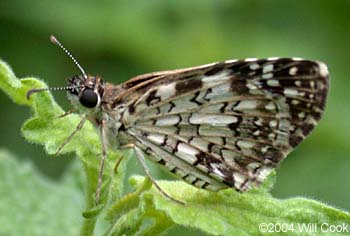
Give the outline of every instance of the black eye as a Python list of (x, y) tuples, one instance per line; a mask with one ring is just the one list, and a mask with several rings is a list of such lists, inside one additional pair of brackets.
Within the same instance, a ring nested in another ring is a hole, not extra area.
[(88, 108), (92, 108), (96, 106), (98, 102), (98, 95), (91, 89), (85, 89), (82, 93), (82, 94), (79, 100), (82, 105)]

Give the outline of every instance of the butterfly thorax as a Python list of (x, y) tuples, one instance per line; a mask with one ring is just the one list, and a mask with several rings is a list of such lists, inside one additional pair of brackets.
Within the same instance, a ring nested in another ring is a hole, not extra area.
[(128, 144), (132, 142), (132, 137), (125, 131), (129, 125), (128, 121), (124, 118), (124, 114), (127, 109), (127, 105), (123, 99), (123, 97), (126, 91), (121, 85), (114, 85), (107, 82), (104, 86), (104, 93), (101, 99), (100, 109), (102, 114), (102, 118), (105, 123), (106, 129), (108, 132), (107, 137), (110, 143), (116, 143), (120, 145), (124, 145)]

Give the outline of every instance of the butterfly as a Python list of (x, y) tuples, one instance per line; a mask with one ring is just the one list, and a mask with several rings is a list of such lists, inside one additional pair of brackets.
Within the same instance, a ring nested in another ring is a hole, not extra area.
[(103, 169), (107, 150), (112, 143), (116, 147), (134, 149), (136, 156), (147, 175), (158, 190), (170, 199), (176, 200), (163, 191), (153, 178), (145, 163), (145, 157), (162, 165), (170, 172), (194, 186), (213, 191), (230, 188), (243, 192), (260, 185), (266, 178), (280, 163), (316, 126), (324, 111), (329, 84), (329, 75), (326, 65), (321, 62), (296, 58), (276, 58), (231, 60), (183, 69), (156, 72), (137, 76), (119, 85), (108, 83), (98, 76), (88, 75), (74, 58), (55, 37), (51, 35), (51, 41), (61, 47), (81, 71), (81, 75), (77, 75), (70, 78), (66, 87), (32, 89), (27, 93), (28, 99), (32, 93), (49, 90), (67, 90), (69, 98), (75, 108), (79, 110), (84, 117), (75, 130), (60, 147), (58, 153), (83, 126), (88, 119), (100, 130), (102, 145), (102, 155), (96, 194), (97, 203), (100, 196)]

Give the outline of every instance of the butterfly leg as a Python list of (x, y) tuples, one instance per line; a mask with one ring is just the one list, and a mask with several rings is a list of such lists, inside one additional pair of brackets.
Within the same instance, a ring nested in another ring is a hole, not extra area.
[[(120, 157), (115, 164), (114, 169), (114, 173), (117, 173), (117, 170), (120, 164), (124, 157), (124, 155), (121, 155)], [(127, 145), (120, 146), (119, 149), (122, 150), (126, 149), (133, 148), (134, 145), (132, 144), (125, 144)]]
[(67, 116), (75, 112), (77, 110), (74, 109), (70, 109), (72, 110), (69, 110), (66, 112), (58, 116), (57, 118), (62, 118)]
[(119, 159), (117, 161), (114, 167), (114, 172), (116, 175), (117, 171), (117, 170), (120, 164), (124, 157), (124, 155), (121, 155)]
[(104, 120), (101, 121), (100, 130), (101, 140), (102, 152), (102, 156), (100, 164), (100, 168), (99, 172), (98, 179), (97, 187), (95, 195), (95, 203), (98, 204), (100, 198), (102, 183), (103, 173), (105, 162), (107, 155), (107, 139), (105, 129), (105, 124)]
[(58, 154), (63, 148), (67, 143), (69, 143), (74, 136), (78, 131), (80, 131), (87, 119), (87, 117), (84, 117), (78, 124), (76, 128), (65, 140), (60, 146), (56, 152), (55, 155), (56, 157)]
[(161, 194), (170, 200), (182, 205), (185, 205), (185, 203), (176, 199), (175, 199), (169, 195), (163, 190), (161, 188), (156, 182), (154, 178), (152, 176), (145, 162), (145, 157), (143, 151), (139, 148), (135, 146), (132, 148), (134, 148), (136, 155), (137, 158), (143, 169), (145, 173), (151, 181), (156, 188), (158, 189)]

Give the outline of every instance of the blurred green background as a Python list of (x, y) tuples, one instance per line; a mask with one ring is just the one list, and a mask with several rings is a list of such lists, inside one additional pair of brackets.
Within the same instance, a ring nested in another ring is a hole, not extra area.
[[(49, 35), (54, 34), (72, 53), (89, 73), (102, 75), (108, 81), (117, 84), (139, 74), (160, 70), (188, 67), (212, 62), (238, 58), (282, 56), (287, 57), (301, 57), (323, 61), (328, 64), (331, 76), (331, 88), (325, 114), (318, 127), (282, 164), (277, 173), (277, 182), (273, 191), (274, 197), (285, 198), (296, 196), (307, 196), (346, 209), (350, 209), (350, 78), (349, 58), (350, 54), (350, 1), (315, 1), (268, 1), (252, 0), (228, 1), (187, 0), (165, 1), (158, 0), (138, 1), (86, 1), (14, 0), (10, 1), (2, 0), (0, 4), (0, 57), (9, 63), (18, 77), (33, 76), (43, 79), (51, 86), (65, 86), (65, 78), (79, 73), (73, 64), (62, 51), (49, 42)], [(0, 148), (6, 148), (22, 158), (31, 159), (45, 175), (53, 179), (58, 178), (67, 165), (72, 160), (72, 156), (48, 157), (40, 146), (27, 143), (21, 136), (20, 129), (21, 125), (29, 116), (29, 109), (13, 104), (4, 94), (0, 92), (0, 105), (1, 109), (0, 122)], [(56, 92), (55, 97), (67, 111), (70, 107), (64, 93)], [(131, 171), (140, 171), (133, 159), (130, 164)], [(166, 174), (156, 168), (160, 175)]]

